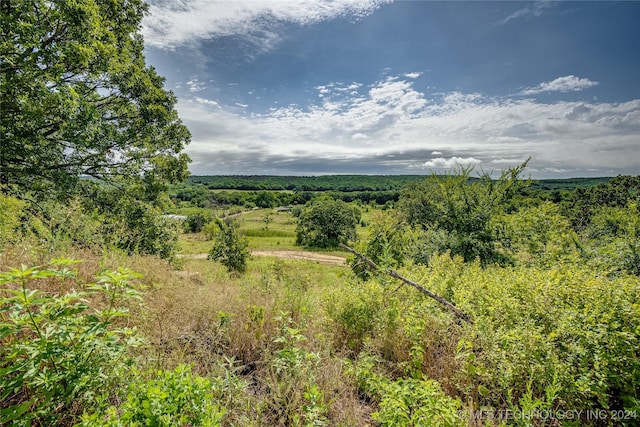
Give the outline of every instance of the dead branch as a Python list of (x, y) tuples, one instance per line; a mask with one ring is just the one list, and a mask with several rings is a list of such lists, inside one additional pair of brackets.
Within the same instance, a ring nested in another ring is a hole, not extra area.
[[(453, 304), (444, 298), (434, 293), (417, 283), (402, 276), (394, 270), (386, 271), (386, 274), (390, 275), (390, 276), (400, 280), (404, 283), (416, 289), (420, 292), (432, 298), (451, 311), (456, 315), (456, 317), (473, 325), (473, 321), (470, 316), (459, 309)], [(381, 271), (381, 269), (371, 260), (359, 252), (341, 243), (340, 247), (355, 255), (367, 265), (372, 271)]]

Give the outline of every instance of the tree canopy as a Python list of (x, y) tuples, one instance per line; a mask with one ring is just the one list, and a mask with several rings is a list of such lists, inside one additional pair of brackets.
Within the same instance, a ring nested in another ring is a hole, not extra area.
[(163, 80), (153, 68), (146, 65), (143, 53), (143, 40), (139, 32), (141, 20), (148, 6), (141, 0), (0, 0), (0, 185), (19, 191), (39, 191), (66, 190), (84, 175), (112, 182), (138, 180), (148, 183), (181, 181), (186, 177), (188, 157), (181, 152), (190, 139), (190, 133), (180, 120), (174, 108), (176, 97), (163, 89)]
[(296, 242), (298, 245), (322, 248), (329, 248), (336, 247), (341, 243), (345, 243), (350, 240), (354, 240), (357, 238), (356, 227), (360, 219), (361, 212), (356, 208), (340, 200), (334, 200), (328, 197), (322, 197), (317, 200), (301, 214), (296, 230), (297, 239)]

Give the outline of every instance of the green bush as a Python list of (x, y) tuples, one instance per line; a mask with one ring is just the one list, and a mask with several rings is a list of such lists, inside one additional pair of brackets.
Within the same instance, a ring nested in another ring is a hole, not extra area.
[(219, 262), (226, 267), (230, 273), (244, 273), (246, 270), (246, 264), (250, 254), (248, 247), (248, 239), (239, 231), (239, 224), (232, 217), (224, 220), (216, 219), (215, 223), (218, 229), (214, 234), (214, 242), (208, 258)]
[(103, 232), (107, 242), (130, 254), (134, 253), (152, 255), (156, 255), (162, 258), (170, 258), (174, 255), (178, 237), (177, 227), (173, 221), (160, 215), (159, 211), (147, 203), (138, 200), (125, 198), (116, 205), (117, 214), (113, 216), (105, 214), (103, 216), (104, 220)]
[(537, 206), (523, 208), (516, 212), (502, 215), (493, 220), (493, 226), (496, 235), (501, 242), (505, 251), (509, 254), (514, 253), (518, 263), (545, 267), (577, 259), (578, 251), (576, 247), (577, 235), (571, 228), (568, 220), (560, 214), (560, 210), (558, 206), (550, 202), (544, 202)]
[(452, 302), (474, 319), (474, 325), (466, 327), (459, 341), (457, 387), (482, 405), (502, 409), (508, 396), (514, 406), (520, 405), (529, 384), (533, 384), (529, 398), (543, 402), (548, 400), (548, 390), (554, 390), (553, 409), (620, 409), (637, 410), (640, 402), (638, 392), (640, 388), (640, 358), (636, 350), (640, 347), (640, 279), (633, 276), (608, 278), (583, 266), (569, 264), (547, 269), (526, 267), (506, 268), (496, 267), (482, 268), (479, 263), (467, 263), (443, 255), (432, 259), (429, 268), (413, 267), (412, 278), (437, 294), (448, 296)]
[[(127, 270), (103, 273), (96, 282), (80, 286), (80, 291), (72, 291), (61, 295), (46, 293), (33, 288), (37, 281), (70, 281), (75, 285), (75, 272), (67, 268), (77, 260), (55, 259), (48, 268), (24, 267), (0, 273), (0, 283), (3, 287), (0, 302), (0, 395), (0, 424), (18, 426), (67, 424), (77, 418), (83, 409), (92, 408), (116, 389), (121, 374), (126, 368), (128, 361), (127, 350), (138, 342), (135, 331), (115, 324), (116, 319), (127, 315), (126, 300), (140, 297), (132, 283), (138, 276)], [(90, 307), (86, 302), (91, 299), (104, 301), (100, 308)]]
[(2, 245), (11, 239), (12, 235), (20, 225), (20, 221), (23, 211), (26, 206), (25, 202), (10, 196), (0, 193), (0, 250)]
[(624, 273), (640, 276), (640, 202), (629, 202), (626, 207), (601, 207), (592, 213), (591, 222), (584, 232), (584, 247), (590, 262), (595, 268), (612, 273)]
[[(403, 265), (408, 252), (411, 240), (411, 234), (402, 221), (399, 221), (387, 212), (382, 211), (375, 213), (370, 225), (370, 231), (368, 239), (365, 243), (361, 245), (361, 252), (380, 267), (396, 268)], [(348, 261), (354, 273), (365, 280), (369, 277), (367, 267), (359, 258), (353, 257)]]
[(191, 374), (191, 367), (187, 365), (180, 365), (171, 371), (158, 371), (151, 380), (137, 379), (129, 384), (122, 404), (118, 406), (112, 406), (103, 411), (91, 414), (85, 414), (79, 427), (110, 427), (143, 426), (168, 427), (179, 426), (192, 426), (213, 427), (220, 426), (225, 411), (213, 402), (213, 388), (209, 379)]
[(446, 396), (436, 381), (429, 379), (402, 378), (393, 380), (374, 372), (374, 362), (370, 357), (360, 358), (353, 369), (360, 390), (368, 396), (378, 404), (378, 410), (372, 413), (371, 417), (382, 426), (403, 427), (415, 426), (454, 427), (462, 427), (466, 424), (460, 412), (461, 402)]
[(489, 174), (482, 174), (480, 179), (472, 180), (471, 176), (472, 168), (460, 168), (451, 175), (443, 176), (433, 175), (421, 183), (413, 183), (404, 188), (399, 203), (399, 209), (409, 225), (428, 232), (422, 237), (428, 241), (422, 245), (420, 259), (427, 259), (431, 256), (423, 250), (433, 248), (437, 254), (449, 251), (452, 255), (461, 255), (467, 262), (479, 259), (485, 265), (493, 263), (509, 264), (509, 259), (497, 247), (498, 238), (492, 226), (493, 218), (510, 210), (513, 197), (527, 184), (518, 177), (525, 167), (526, 162), (520, 166), (504, 171), (498, 180), (493, 180)]

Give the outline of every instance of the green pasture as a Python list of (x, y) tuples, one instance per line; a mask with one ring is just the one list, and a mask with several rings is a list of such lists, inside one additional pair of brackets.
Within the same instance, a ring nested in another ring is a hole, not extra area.
[[(253, 250), (304, 250), (324, 253), (330, 255), (344, 256), (345, 252), (339, 249), (333, 250), (306, 248), (296, 245), (296, 231), (297, 218), (293, 216), (291, 212), (268, 208), (249, 210), (235, 216), (239, 222), (243, 233), (249, 240), (249, 247)], [(208, 253), (211, 248), (211, 242), (207, 241), (203, 233), (187, 233), (180, 236), (178, 248), (178, 254), (190, 255)], [(358, 240), (367, 240), (369, 233), (369, 225), (375, 213), (380, 209), (370, 206), (366, 206), (361, 209), (363, 218), (357, 228)]]

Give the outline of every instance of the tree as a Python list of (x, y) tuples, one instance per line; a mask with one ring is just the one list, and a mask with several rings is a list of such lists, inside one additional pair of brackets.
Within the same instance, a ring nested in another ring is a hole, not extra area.
[(360, 218), (360, 211), (355, 207), (350, 206), (345, 202), (326, 197), (322, 197), (314, 201), (311, 207), (301, 213), (296, 230), (298, 245), (323, 248), (337, 247), (341, 243), (356, 239), (356, 226), (359, 222)]
[(509, 204), (514, 195), (528, 183), (519, 179), (519, 175), (526, 166), (526, 162), (520, 166), (510, 169), (502, 173), (499, 179), (493, 180), (489, 174), (480, 175), (480, 179), (472, 180), (470, 175), (474, 168), (461, 168), (450, 175), (441, 176), (433, 175), (423, 182), (409, 184), (403, 191), (399, 204), (399, 208), (408, 223), (423, 234), (423, 238), (418, 243), (415, 256), (416, 260), (422, 262), (427, 261), (434, 252), (450, 251), (452, 255), (460, 255), (467, 261), (478, 259), (484, 264), (494, 262), (502, 263), (507, 261), (497, 249), (495, 232), (492, 226), (492, 218), (509, 210)]
[(232, 217), (224, 220), (216, 219), (215, 222), (219, 230), (214, 233), (214, 244), (209, 254), (208, 258), (219, 262), (226, 267), (230, 273), (244, 273), (246, 270), (246, 262), (250, 255), (247, 238), (240, 233), (239, 224)]
[(147, 6), (142, 0), (0, 0), (0, 185), (17, 192), (65, 190), (73, 186), (82, 175), (109, 181), (137, 181), (151, 187), (165, 181), (176, 182), (186, 178), (188, 157), (181, 152), (190, 139), (189, 132), (179, 119), (174, 108), (176, 100), (173, 94), (163, 89), (163, 78), (145, 64), (142, 38), (138, 31)]

